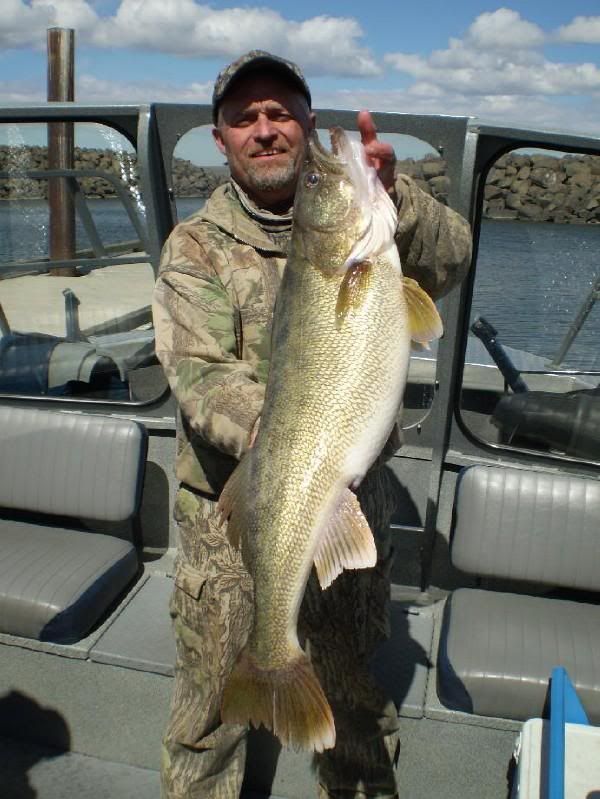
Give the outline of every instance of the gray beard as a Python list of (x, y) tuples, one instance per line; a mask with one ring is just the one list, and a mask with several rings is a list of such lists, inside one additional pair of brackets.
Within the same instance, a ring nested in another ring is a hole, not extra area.
[(265, 170), (258, 166), (250, 165), (246, 177), (248, 186), (252, 189), (262, 191), (279, 190), (289, 186), (292, 190), (295, 186), (296, 178), (296, 168), (294, 163), (291, 161), (287, 164)]

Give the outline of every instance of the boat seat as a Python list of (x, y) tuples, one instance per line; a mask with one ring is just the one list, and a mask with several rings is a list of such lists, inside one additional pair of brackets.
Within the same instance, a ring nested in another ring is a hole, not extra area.
[(139, 568), (135, 540), (125, 540), (113, 534), (117, 523), (128, 522), (135, 532), (141, 498), (147, 446), (147, 433), (140, 425), (129, 420), (0, 405), (0, 540), (2, 548), (0, 563), (0, 632), (57, 643), (72, 643), (85, 636), (135, 577)]
[[(442, 703), (450, 708), (480, 715), (523, 720), (543, 714), (549, 677), (554, 665), (566, 667), (593, 723), (600, 723), (600, 603), (600, 533), (600, 481), (561, 474), (535, 472), (525, 469), (479, 466), (463, 469), (457, 484), (451, 544), (451, 560), (458, 569), (483, 577), (519, 581), (524, 593), (476, 588), (459, 588), (450, 595), (444, 610), (437, 664), (437, 689)], [(555, 589), (572, 589), (570, 599), (557, 598)], [(524, 592), (535, 583), (538, 587), (536, 596)]]

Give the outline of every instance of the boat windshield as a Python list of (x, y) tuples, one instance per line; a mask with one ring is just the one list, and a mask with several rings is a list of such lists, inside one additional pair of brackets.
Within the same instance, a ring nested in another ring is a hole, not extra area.
[(482, 219), (461, 395), (461, 413), (464, 424), (477, 437), (490, 443), (600, 461), (600, 303), (595, 302), (600, 296), (600, 157), (567, 152), (514, 150), (501, 156), (488, 171), (482, 202)]

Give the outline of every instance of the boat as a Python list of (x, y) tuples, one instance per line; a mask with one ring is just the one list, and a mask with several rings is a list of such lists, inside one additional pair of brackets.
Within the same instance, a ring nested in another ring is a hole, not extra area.
[[(0, 107), (0, 125), (16, 154), (12, 163), (0, 167), (0, 182), (22, 199), (32, 182), (61, 181), (71, 196), (84, 242), (67, 257), (48, 257), (47, 250), (0, 258), (0, 532), (4, 551), (0, 574), (0, 777), (5, 798), (159, 797), (160, 740), (170, 704), (174, 657), (168, 610), (177, 532), (170, 517), (174, 492), (175, 404), (154, 355), (150, 300), (162, 246), (178, 217), (172, 166), (178, 144), (191, 132), (211, 126), (211, 107), (191, 104), (98, 105), (53, 103)], [(402, 744), (396, 770), (401, 794), (412, 799), (505, 799), (511, 788), (516, 740), (527, 719), (542, 716), (554, 666), (567, 669), (592, 725), (600, 723), (600, 634), (599, 568), (600, 472), (600, 371), (594, 358), (573, 368), (564, 357), (571, 345), (593, 321), (589, 277), (579, 280), (577, 259), (568, 263), (569, 281), (580, 300), (571, 309), (572, 331), (554, 359), (501, 343), (506, 331), (475, 324), (471, 311), (480, 273), (479, 250), (487, 178), (507, 152), (540, 151), (565, 159), (565, 196), (575, 196), (578, 158), (600, 163), (600, 137), (485, 124), (467, 117), (373, 113), (380, 135), (407, 137), (425, 144), (444, 165), (444, 200), (473, 224), (474, 256), (469, 278), (440, 303), (446, 333), (431, 352), (413, 352), (405, 401), (404, 443), (389, 463), (399, 498), (391, 529), (396, 556), (392, 574), (392, 636), (379, 650), (372, 667), (397, 704)], [(50, 170), (31, 160), (27, 133), (58, 122), (100, 129), (138, 164), (135, 181), (102, 165)], [(251, 731), (243, 799), (303, 799), (316, 793), (309, 755), (281, 749), (265, 730)], [(91, 180), (109, 182), (128, 227), (127, 241), (103, 242), (90, 197)], [(318, 108), (319, 126), (356, 129), (355, 112)], [(534, 332), (553, 324), (532, 302), (528, 320)], [(501, 300), (506, 288), (499, 275), (488, 305)], [(82, 570), (77, 593), (70, 583), (76, 564)], [(31, 206), (15, 198), (11, 213), (21, 213)], [(17, 235), (9, 224), (4, 240)], [(595, 204), (586, 219), (593, 227)]]

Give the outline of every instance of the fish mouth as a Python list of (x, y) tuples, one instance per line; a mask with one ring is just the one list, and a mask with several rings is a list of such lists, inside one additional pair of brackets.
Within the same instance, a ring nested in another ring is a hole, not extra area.
[(347, 139), (345, 131), (339, 127), (334, 127), (329, 130), (331, 145), (331, 151), (325, 148), (320, 141), (316, 130), (311, 131), (309, 138), (309, 155), (316, 163), (320, 167), (334, 174), (344, 174), (346, 162), (343, 153)]

